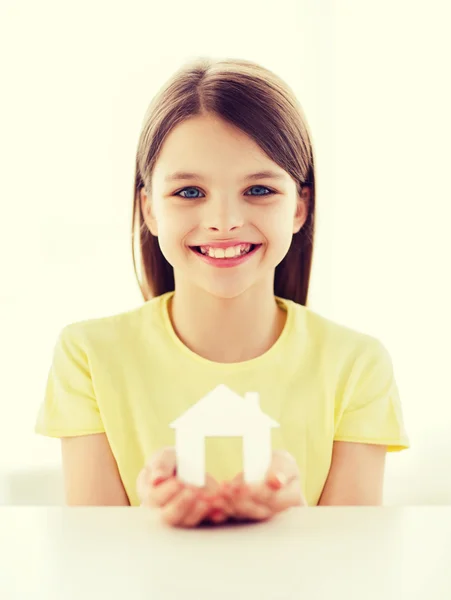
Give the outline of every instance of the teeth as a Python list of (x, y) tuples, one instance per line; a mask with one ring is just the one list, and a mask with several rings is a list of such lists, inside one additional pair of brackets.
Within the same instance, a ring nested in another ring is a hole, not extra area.
[(231, 258), (245, 254), (250, 250), (252, 244), (241, 244), (241, 245), (225, 248), (200, 247), (201, 252), (204, 254), (214, 258)]

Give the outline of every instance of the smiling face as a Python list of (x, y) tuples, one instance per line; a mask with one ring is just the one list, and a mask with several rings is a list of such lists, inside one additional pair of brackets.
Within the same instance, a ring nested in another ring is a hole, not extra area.
[[(157, 236), (162, 253), (173, 268), (176, 288), (182, 285), (195, 285), (217, 297), (228, 298), (236, 297), (252, 287), (261, 285), (269, 289), (273, 286), (275, 268), (284, 258), (290, 246), (293, 234), (299, 231), (308, 216), (308, 187), (303, 198), (298, 196), (295, 182), (289, 174), (267, 156), (254, 140), (238, 129), (214, 115), (193, 117), (176, 126), (166, 138), (153, 171), (151, 198), (141, 189), (141, 206), (147, 226), (153, 235)], [(258, 248), (243, 259), (235, 260), (208, 258), (193, 247), (206, 246), (223, 241), (226, 246), (234, 246), (238, 243), (256, 244)], [(270, 170), (276, 177), (271, 179), (268, 174), (251, 178), (250, 175)], [(176, 173), (185, 173), (184, 178), (170, 179)]]

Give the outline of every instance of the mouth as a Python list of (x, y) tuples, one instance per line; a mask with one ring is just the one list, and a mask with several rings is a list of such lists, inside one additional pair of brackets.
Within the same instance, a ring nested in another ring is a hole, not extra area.
[(190, 249), (202, 260), (206, 263), (216, 267), (231, 267), (239, 265), (245, 262), (258, 252), (262, 245), (263, 244), (250, 244), (249, 249), (245, 252), (232, 257), (221, 257), (211, 256), (207, 253), (202, 252), (200, 246), (190, 246)]
[[(245, 253), (232, 257), (233, 258), (238, 258), (244, 255), (250, 254), (251, 253), (257, 248), (261, 246), (261, 244), (250, 244), (250, 248)], [(201, 247), (199, 246), (190, 246), (191, 249), (200, 254), (203, 256), (209, 256), (209, 254), (205, 254), (205, 253), (201, 251)], [(219, 259), (222, 260), (223, 258)], [(211, 257), (214, 258), (216, 257)]]

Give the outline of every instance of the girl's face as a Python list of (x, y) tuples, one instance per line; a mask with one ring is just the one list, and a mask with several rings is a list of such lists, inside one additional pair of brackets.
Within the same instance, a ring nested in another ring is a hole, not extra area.
[[(290, 246), (293, 234), (299, 231), (308, 216), (308, 196), (299, 199), (295, 182), (290, 175), (269, 158), (255, 142), (240, 130), (213, 115), (192, 117), (174, 128), (165, 140), (152, 174), (152, 195), (148, 198), (143, 187), (141, 194), (142, 210), (147, 225), (153, 235), (157, 236), (162, 253), (173, 268), (176, 285), (194, 285), (217, 297), (234, 298), (254, 286), (273, 286), (275, 268), (284, 258)], [(199, 247), (210, 254), (208, 245), (226, 241), (227, 248), (242, 244), (252, 244), (258, 247), (242, 259), (208, 258), (197, 251)], [(272, 171), (273, 175), (250, 176), (263, 171)], [(186, 173), (175, 177), (175, 173)]]

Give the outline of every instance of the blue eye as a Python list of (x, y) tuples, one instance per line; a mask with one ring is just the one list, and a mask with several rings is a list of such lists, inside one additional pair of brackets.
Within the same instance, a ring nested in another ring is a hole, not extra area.
[[(185, 188), (184, 188), (178, 192), (175, 193), (174, 196), (179, 196), (181, 193), (186, 191), (187, 190), (195, 190), (199, 191), (198, 188), (192, 187), (187, 187)], [(182, 196), (180, 197), (191, 199), (197, 199), (197, 197), (193, 196)]]
[(276, 193), (274, 192), (265, 186), (262, 186), (256, 185), (249, 189), (261, 188), (259, 189), (267, 190), (267, 193), (261, 194), (257, 194), (257, 196), (266, 196)]
[[(186, 191), (187, 190), (195, 190), (199, 191), (199, 188), (191, 186), (184, 188), (178, 192), (177, 192), (173, 195), (188, 199), (197, 199), (200, 197), (196, 196), (179, 196), (181, 193)], [(273, 194), (276, 193), (265, 186), (255, 185), (256, 186), (252, 186), (251, 190), (256, 188), (266, 190), (267, 192), (263, 194), (252, 194), (250, 195), (263, 196), (268, 196)]]

